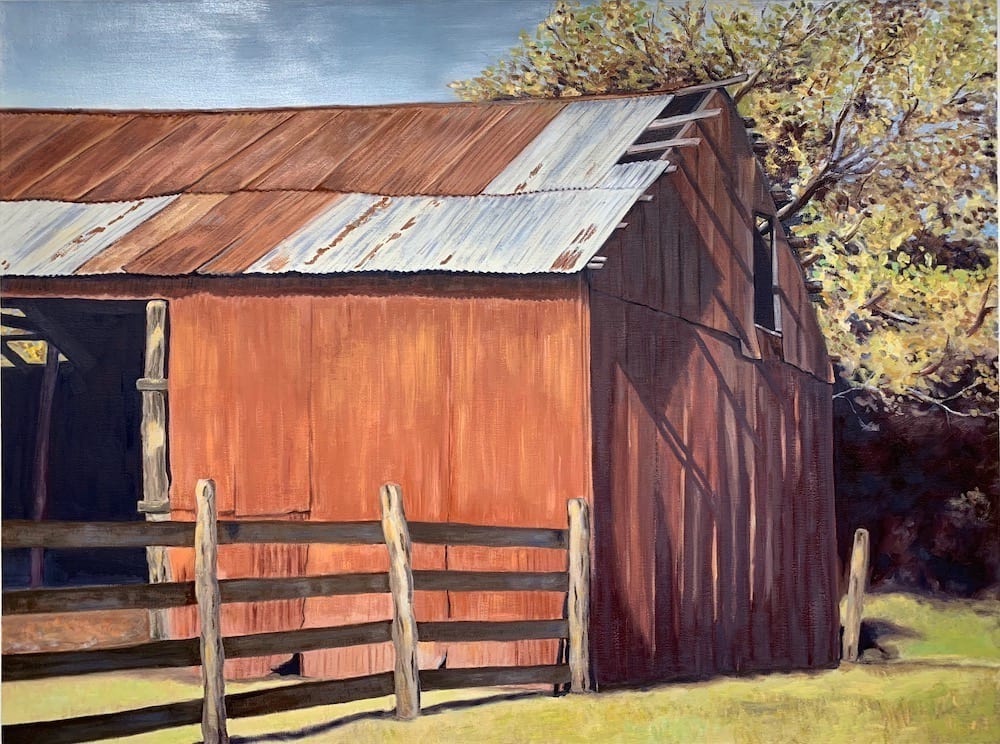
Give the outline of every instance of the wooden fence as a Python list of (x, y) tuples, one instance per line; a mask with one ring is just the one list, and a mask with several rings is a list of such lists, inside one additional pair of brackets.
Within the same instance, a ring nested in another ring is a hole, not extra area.
[[(227, 743), (226, 720), (395, 694), (397, 716), (406, 720), (419, 715), (421, 690), (528, 684), (568, 685), (572, 692), (590, 691), (589, 636), (590, 529), (588, 505), (580, 498), (568, 502), (568, 529), (505, 527), (416, 522), (406, 523), (399, 486), (388, 484), (381, 489), (382, 522), (216, 521), (214, 482), (199, 481), (197, 522), (150, 522), (106, 523), (3, 521), (3, 548), (195, 547), (195, 582), (19, 590), (2, 593), (2, 615), (144, 608), (158, 609), (197, 604), (201, 638), (163, 640), (111, 649), (2, 655), (4, 681), (137, 669), (201, 666), (205, 698), (126, 711), (1, 727), (4, 744), (20, 742), (79, 742), (133, 735), (168, 727), (201, 723), (205, 742)], [(393, 641), (396, 658), (395, 671), (345, 679), (309, 681), (285, 687), (225, 695), (223, 660)], [(217, 544), (386, 544), (390, 558), (390, 572), (271, 578), (216, 579)], [(220, 604), (385, 592), (393, 594), (393, 619), (352, 625), (221, 637)], [(418, 622), (413, 614), (413, 591), (546, 591), (567, 593), (567, 618), (550, 620)], [(566, 639), (568, 663), (533, 666), (418, 670), (417, 640), (447, 642)], [(556, 548), (568, 551), (568, 570), (563, 572), (490, 572), (411, 569), (411, 542), (440, 545)]]

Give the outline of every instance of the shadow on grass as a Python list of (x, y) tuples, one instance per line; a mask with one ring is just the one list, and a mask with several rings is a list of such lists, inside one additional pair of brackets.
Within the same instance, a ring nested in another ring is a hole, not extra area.
[[(349, 724), (365, 720), (393, 720), (394, 714), (390, 711), (370, 711), (354, 714), (326, 722), (291, 731), (249, 736), (230, 736), (230, 744), (255, 744), (267, 742), (289, 742), (332, 731)], [(479, 698), (445, 702), (427, 706), (421, 708), (421, 716), (431, 715), (451, 711), (477, 707), (489, 703), (522, 699), (527, 697), (552, 696), (550, 691), (531, 690), (501, 693)]]

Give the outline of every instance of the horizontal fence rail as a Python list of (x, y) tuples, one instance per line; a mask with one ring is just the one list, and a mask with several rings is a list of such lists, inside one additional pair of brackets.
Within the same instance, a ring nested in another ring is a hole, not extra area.
[[(589, 514), (582, 499), (569, 502), (569, 529), (536, 528), (406, 522), (400, 488), (390, 484), (381, 489), (383, 520), (345, 523), (260, 520), (215, 522), (214, 482), (198, 482), (198, 522), (39, 522), (12, 520), (2, 522), (3, 548), (45, 548), (196, 547), (196, 581), (18, 590), (2, 593), (3, 615), (199, 606), (201, 638), (159, 640), (117, 648), (2, 655), (2, 675), (7, 682), (140, 669), (201, 666), (205, 699), (54, 721), (3, 725), (3, 742), (78, 742), (139, 734), (169, 727), (201, 723), (205, 742), (227, 742), (226, 717), (241, 717), (396, 694), (396, 717), (411, 718), (420, 714), (419, 691), (502, 685), (568, 685), (574, 693), (590, 690), (586, 627), (589, 601)], [(226, 696), (222, 671), (224, 659), (279, 655), (392, 641), (397, 657), (396, 671), (341, 680), (316, 681)], [(216, 545), (265, 543), (366, 545), (385, 544), (389, 550), (390, 572), (217, 580)], [(394, 619), (339, 626), (221, 637), (220, 604), (383, 593), (392, 594)], [(564, 619), (492, 621), (418, 621), (413, 614), (413, 591), (482, 592), (566, 592), (568, 613)], [(550, 665), (419, 670), (416, 661), (416, 642), (516, 641), (561, 638), (569, 662)], [(558, 572), (415, 570), (411, 566), (410, 543), (566, 550), (568, 570)]]
[[(169, 582), (160, 584), (110, 585), (10, 591), (3, 594), (2, 611), (4, 615), (87, 612), (100, 610), (155, 609), (196, 605), (194, 582)], [(220, 592), (224, 603), (254, 602), (389, 592), (388, 574), (382, 573), (362, 573), (299, 577), (275, 577), (219, 580)], [(535, 591), (566, 592), (568, 580), (564, 572), (498, 572), (476, 571), (419, 570), (413, 572), (416, 591)]]
[[(195, 522), (94, 522), (5, 520), (2, 525), (2, 541), (4, 549), (41, 547), (67, 549), (162, 547), (193, 547)], [(381, 525), (377, 521), (335, 522), (248, 520), (219, 522), (217, 526), (218, 544), (307, 544), (372, 545), (384, 543)], [(484, 526), (449, 523), (410, 522), (408, 526), (411, 538), (414, 543), (456, 546), (543, 548), (566, 550), (568, 531), (559, 529)]]

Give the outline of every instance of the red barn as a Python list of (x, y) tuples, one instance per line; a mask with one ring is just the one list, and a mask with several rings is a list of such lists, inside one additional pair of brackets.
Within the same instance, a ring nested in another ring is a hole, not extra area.
[[(666, 94), (514, 102), (217, 112), (4, 112), (0, 117), (0, 181), (5, 317), (17, 312), (74, 365), (114, 372), (85, 378), (92, 389), (139, 401), (131, 381), (141, 375), (145, 302), (165, 299), (168, 321), (165, 391), (146, 389), (167, 403), (167, 439), (147, 419), (142, 446), (169, 459), (169, 504), (148, 473), (143, 497), (134, 435), (109, 438), (94, 428), (86, 445), (117, 460), (119, 507), (134, 511), (137, 498), (161, 518), (191, 520), (196, 478), (217, 480), (222, 518), (376, 519), (378, 486), (389, 479), (402, 484), (408, 518), (499, 525), (565, 526), (567, 498), (584, 496), (593, 504), (595, 528), (592, 654), (599, 683), (639, 682), (719, 672), (816, 667), (836, 663), (839, 627), (831, 467), (831, 368), (803, 279), (739, 116), (723, 89), (707, 87)], [(385, 570), (385, 550), (377, 547), (224, 546), (223, 577)], [(225, 607), (226, 634), (357, 622), (390, 616), (389, 596), (310, 599)], [(418, 593), (417, 619), (510, 619), (560, 617), (562, 599), (543, 593)], [(417, 547), (415, 568), (559, 570), (564, 555), (543, 550)], [(427, 644), (422, 662), (435, 666), (552, 663), (555, 641), (511, 643)], [(305, 652), (300, 662), (306, 675), (347, 676), (392, 668), (391, 646)], [(64, 395), (52, 428), (91, 432), (83, 395)], [(173, 581), (191, 578), (191, 552), (173, 549), (165, 570)], [(38, 375), (4, 340), (5, 377)], [(194, 612), (175, 612), (161, 633), (194, 635)], [(31, 405), (20, 416), (4, 411), (4, 441), (27, 431)], [(74, 496), (75, 519), (99, 512), (92, 488)], [(264, 674), (283, 658), (235, 662), (236, 674)], [(118, 352), (91, 333), (105, 316)], [(54, 489), (50, 513), (66, 511)], [(138, 417), (136, 402), (117, 415)]]

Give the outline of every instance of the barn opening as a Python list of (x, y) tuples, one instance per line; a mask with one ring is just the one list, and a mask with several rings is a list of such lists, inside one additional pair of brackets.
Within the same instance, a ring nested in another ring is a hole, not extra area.
[[(2, 518), (84, 521), (142, 520), (135, 503), (141, 499), (141, 399), (135, 385), (142, 373), (145, 336), (145, 302), (6, 298), (0, 310), (2, 333), (0, 420), (2, 424)], [(54, 586), (143, 582), (148, 576), (145, 549), (78, 550), (43, 550), (3, 550), (3, 587)]]

